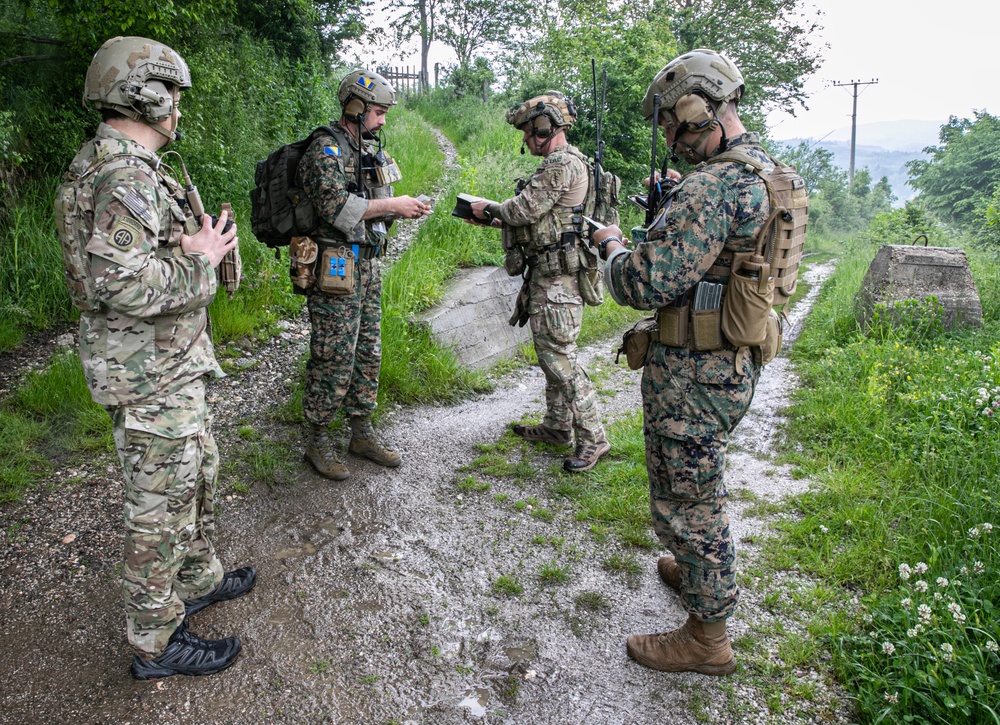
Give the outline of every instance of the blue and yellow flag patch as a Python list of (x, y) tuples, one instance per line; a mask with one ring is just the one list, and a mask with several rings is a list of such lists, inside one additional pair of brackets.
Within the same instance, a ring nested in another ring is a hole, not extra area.
[(375, 83), (375, 81), (371, 79), (367, 79), (366, 77), (362, 75), (357, 79), (357, 84), (362, 86), (368, 90), (373, 90)]
[(337, 146), (324, 146), (324, 155), (336, 156), (338, 157), (342, 155), (341, 147)]

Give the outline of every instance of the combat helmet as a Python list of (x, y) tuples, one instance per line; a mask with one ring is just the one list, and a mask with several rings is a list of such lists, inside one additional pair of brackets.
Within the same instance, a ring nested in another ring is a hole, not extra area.
[(84, 105), (99, 109), (113, 109), (134, 120), (156, 125), (170, 118), (174, 109), (174, 101), (167, 84), (183, 90), (191, 87), (191, 75), (187, 64), (181, 56), (166, 45), (146, 38), (119, 36), (106, 41), (94, 55), (86, 75), (83, 97)]
[(366, 70), (357, 70), (350, 73), (341, 81), (338, 93), (338, 97), (345, 116), (352, 119), (363, 116), (371, 105), (375, 104), (389, 107), (396, 105), (396, 92), (393, 86), (380, 74)]
[(698, 92), (718, 104), (733, 100), (740, 101), (744, 90), (744, 78), (734, 63), (725, 55), (709, 49), (695, 49), (672, 60), (658, 73), (649, 87), (643, 100), (642, 108), (646, 120), (653, 120), (653, 94), (660, 94), (660, 109), (672, 110), (682, 98), (694, 92)]
[[(548, 91), (543, 94), (529, 99), (516, 108), (508, 111), (506, 115), (507, 123), (522, 131), (524, 126), (531, 122), (542, 117), (549, 119), (544, 125), (557, 128), (563, 127), (568, 128), (573, 126), (577, 117), (577, 110), (572, 100), (559, 91)], [(533, 126), (538, 129), (540, 125), (536, 122)]]

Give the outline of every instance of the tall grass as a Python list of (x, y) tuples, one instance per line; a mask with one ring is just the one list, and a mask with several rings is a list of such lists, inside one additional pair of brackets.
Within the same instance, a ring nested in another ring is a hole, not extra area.
[(795, 501), (803, 516), (782, 523), (782, 535), (768, 549), (777, 567), (796, 568), (866, 593), (864, 610), (854, 622), (832, 622), (827, 633), (841, 677), (857, 698), (865, 721), (997, 723), (1000, 697), (1000, 625), (995, 614), (1000, 602), (1000, 557), (993, 527), (1000, 524), (997, 488), (1000, 459), (1000, 325), (997, 285), (1000, 269), (993, 258), (972, 256), (983, 305), (984, 326), (943, 333), (940, 323), (941, 309), (933, 302), (907, 306), (905, 318), (892, 324), (877, 318), (871, 329), (862, 330), (856, 322), (854, 298), (876, 246), (858, 244), (845, 256), (813, 310), (792, 355), (804, 385), (796, 392), (788, 436), (803, 448), (790, 456), (803, 472), (819, 480), (819, 486)]

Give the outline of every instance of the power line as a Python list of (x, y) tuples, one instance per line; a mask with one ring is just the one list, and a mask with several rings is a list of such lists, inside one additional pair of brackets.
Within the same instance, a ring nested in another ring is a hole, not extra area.
[(855, 166), (856, 132), (857, 110), (858, 86), (873, 85), (878, 83), (878, 79), (872, 79), (871, 81), (865, 82), (857, 81), (853, 80), (846, 83), (833, 82), (832, 86), (839, 87), (853, 86), (853, 101), (852, 124), (850, 156), (849, 183), (852, 187), (854, 178)]

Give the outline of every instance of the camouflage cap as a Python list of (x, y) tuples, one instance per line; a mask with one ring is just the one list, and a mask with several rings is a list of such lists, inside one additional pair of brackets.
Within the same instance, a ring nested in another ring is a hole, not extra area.
[(338, 97), (342, 107), (346, 106), (352, 97), (357, 98), (362, 101), (365, 105), (374, 104), (391, 107), (397, 104), (396, 92), (392, 85), (380, 74), (366, 70), (357, 70), (350, 73), (341, 81), (338, 93)]
[(744, 78), (734, 63), (723, 54), (707, 49), (695, 49), (676, 58), (666, 65), (656, 76), (647, 91), (642, 104), (643, 114), (647, 120), (651, 120), (653, 113), (653, 95), (660, 94), (660, 109), (672, 110), (681, 98), (695, 91), (718, 103), (732, 100), (739, 101), (744, 91)]
[(99, 109), (114, 109), (133, 119), (155, 124), (168, 119), (173, 111), (173, 99), (170, 94), (168, 84), (183, 90), (191, 87), (191, 75), (187, 64), (181, 56), (166, 45), (146, 38), (119, 36), (106, 41), (94, 55), (86, 75), (83, 97), (84, 105)]
[(506, 115), (506, 122), (520, 130), (528, 123), (539, 116), (543, 115), (548, 117), (556, 127), (570, 127), (575, 123), (577, 112), (574, 102), (559, 91), (547, 91), (546, 93), (532, 98), (524, 102), (518, 108), (509, 110)]

